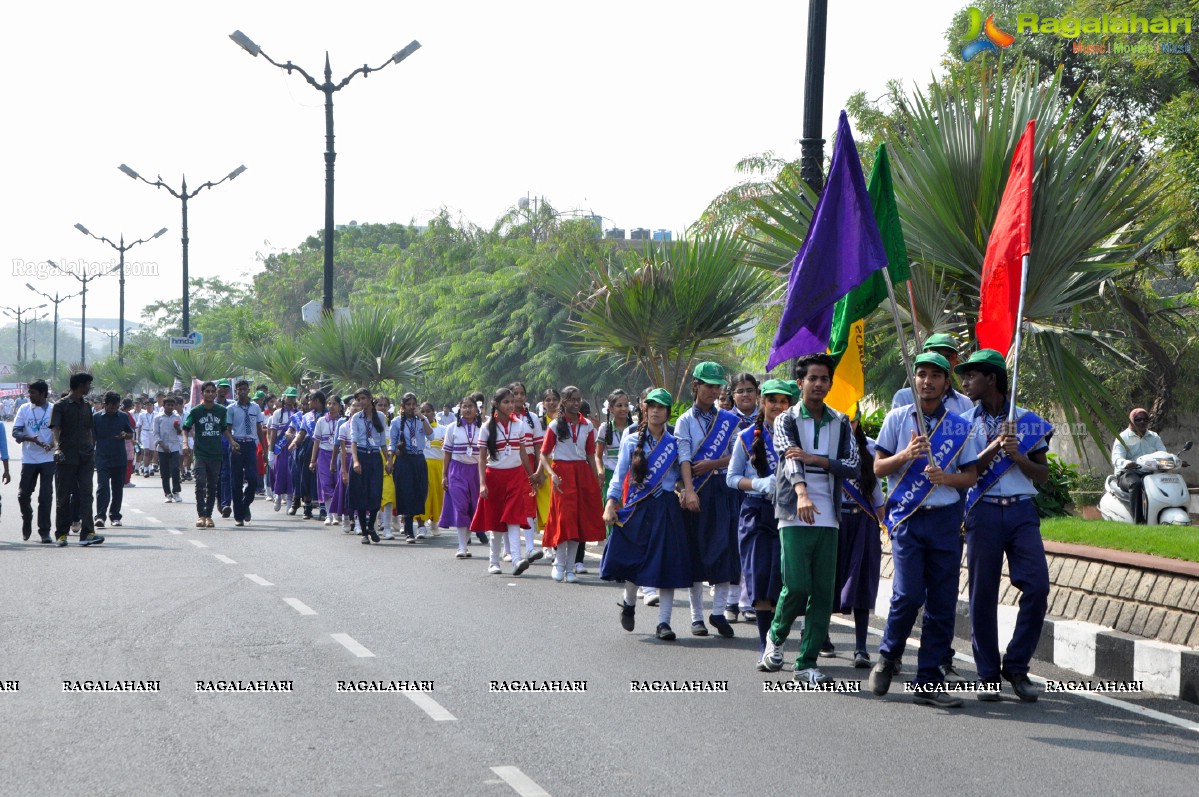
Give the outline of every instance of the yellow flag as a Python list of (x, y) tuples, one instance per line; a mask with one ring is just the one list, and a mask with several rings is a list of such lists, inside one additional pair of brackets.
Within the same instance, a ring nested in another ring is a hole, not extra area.
[(851, 420), (855, 418), (857, 411), (857, 404), (864, 395), (864, 319), (860, 319), (851, 325), (848, 338), (848, 344), (845, 352), (837, 367), (831, 388), (825, 399), (826, 404), (839, 411), (848, 415)]

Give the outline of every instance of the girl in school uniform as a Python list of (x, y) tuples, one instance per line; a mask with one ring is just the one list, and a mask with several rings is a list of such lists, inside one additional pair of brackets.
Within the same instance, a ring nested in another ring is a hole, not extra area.
[(620, 618), (621, 627), (630, 632), (634, 629), (637, 586), (655, 587), (660, 598), (656, 637), (667, 642), (677, 637), (670, 626), (674, 589), (691, 587), (692, 579), (691, 557), (681, 509), (675, 490), (680, 480), (677, 439), (666, 429), (673, 399), (668, 391), (657, 387), (647, 395), (639, 426), (623, 437), (617, 467), (609, 486), (603, 520), (613, 527), (600, 567), (600, 579), (623, 582)]
[(575, 567), (577, 550), (587, 542), (600, 542), (606, 535), (600, 503), (600, 485), (603, 479), (602, 467), (597, 467), (595, 459), (595, 427), (580, 411), (582, 398), (580, 389), (571, 385), (562, 390), (556, 420), (548, 425), (541, 453), (541, 467), (548, 474), (553, 494), (542, 545), (556, 551), (550, 576), (556, 581), (577, 582)]
[(290, 439), (292, 422), (295, 416), (298, 391), (293, 387), (287, 387), (283, 393), (283, 404), (271, 417), (268, 431), (270, 450), (268, 461), (272, 469), (272, 490), (275, 496), (274, 507), (275, 512), (280, 511), (285, 500), (290, 504), (292, 491)]
[[(532, 495), (532, 481), (537, 474), (531, 465), (532, 432), (524, 418), (516, 414), (517, 404), (513, 391), (503, 387), (493, 395), (490, 416), (480, 431), (478, 461), (479, 501), (470, 525), (471, 531), (490, 531), (490, 553), (488, 573), (499, 574), (502, 548), (501, 537), (506, 535), (513, 551), (519, 552), (521, 529), (529, 524), (528, 508)], [(519, 576), (529, 567), (530, 559), (522, 558), (513, 564), (513, 575)]]
[[(543, 438), (542, 442), (536, 444), (535, 452), (540, 452), (544, 443), (544, 436), (547, 432), (549, 425), (557, 418), (562, 396), (556, 388), (549, 388), (544, 391), (540, 411), (537, 417), (538, 426), (542, 431)], [(536, 515), (539, 528), (544, 531), (547, 523), (554, 490), (550, 479), (546, 478), (537, 489), (535, 498), (537, 509)], [(552, 546), (545, 544), (543, 532), (543, 549), (548, 549)]]
[[(617, 388), (608, 395), (605, 406), (605, 419), (600, 425), (597, 431), (596, 450), (596, 465), (604, 470), (604, 480), (600, 495), (605, 497), (619, 458), (620, 444), (623, 435), (631, 424), (629, 396), (623, 389)], [(611, 533), (610, 526), (606, 532)]]
[[(383, 464), (383, 481), (379, 519), (383, 539), (394, 539), (391, 532), (395, 503), (395, 489), (391, 471), (388, 467), (388, 454), (385, 447), (380, 453)], [(373, 402), (376, 410), (390, 430), (390, 425), (393, 419), (391, 411), (391, 402), (389, 396), (377, 396)]]
[(425, 401), (420, 405), (419, 410), (432, 429), (432, 434), (427, 438), (423, 453), (425, 458), (428, 486), (424, 511), (417, 519), (420, 524), (417, 531), (418, 539), (425, 533), (426, 526), (430, 536), (439, 536), (438, 523), (443, 508), (444, 492), (439, 488), (443, 479), (443, 443), (447, 426), (437, 424), (435, 409), (431, 402)]
[(363, 410), (352, 418), (350, 451), (352, 466), (350, 471), (347, 498), (348, 509), (357, 513), (359, 526), (363, 534), (362, 544), (381, 541), (374, 526), (381, 504), (383, 481), (383, 462), (382, 453), (386, 447), (387, 429), (382, 414), (377, 411), (369, 390), (360, 387), (355, 394)]
[(871, 663), (866, 644), (870, 613), (876, 602), (880, 575), (881, 555), (880, 523), (883, 519), (884, 496), (879, 481), (874, 474), (875, 441), (867, 437), (856, 418), (852, 425), (861, 461), (861, 477), (844, 480), (839, 532), (835, 601), (835, 607), (841, 614), (853, 614), (855, 630), (854, 667), (863, 669), (870, 668)]
[[(738, 417), (738, 429), (742, 431), (754, 425), (759, 413), (759, 405), (760, 391), (759, 382), (753, 374), (747, 372), (736, 374), (730, 381), (729, 389), (732, 401), (731, 412)], [(744, 614), (746, 622), (755, 622), (756, 615), (748, 596), (748, 587), (743, 577), (740, 586), (735, 585), (730, 589), (729, 601), (724, 613), (728, 622), (736, 622), (739, 614)], [(743, 495), (738, 491), (736, 504), (739, 514)]]
[(432, 432), (432, 428), (428, 420), (417, 412), (418, 401), (414, 393), (403, 394), (401, 401), (401, 412), (391, 421), (388, 451), (388, 471), (394, 483), (396, 513), (403, 517), (403, 529), (406, 542), (414, 544), (417, 540), (414, 530), (414, 518), (424, 511), (428, 486), (428, 471), (424, 454), (425, 445)]
[(336, 489), (337, 477), (334, 458), (334, 450), (336, 445), (335, 432), (342, 415), (342, 405), (339, 397), (333, 394), (328, 401), (328, 411), (318, 419), (314, 426), (313, 434), (314, 444), (310, 465), (315, 474), (317, 498), (325, 518), (325, 525), (331, 525), (335, 522), (333, 513), (331, 508)]
[(525, 385), (517, 380), (507, 387), (512, 391), (515, 403), (515, 414), (523, 419), (528, 426), (531, 434), (530, 469), (534, 472), (531, 481), (533, 491), (526, 500), (527, 512), (527, 521), (524, 525), (524, 544), (523, 555), (520, 545), (512, 549), (509, 543), (511, 561), (518, 562), (526, 558), (529, 564), (542, 558), (544, 554), (541, 548), (535, 548), (534, 541), (537, 530), (542, 526), (539, 522), (536, 491), (544, 485), (545, 477), (539, 467), (539, 452), (544, 440), (544, 428), (537, 414), (530, 411), (527, 405), (527, 394)]
[(351, 394), (341, 398), (345, 409), (343, 416), (339, 419), (335, 429), (335, 438), (334, 461), (337, 479), (330, 511), (339, 518), (344, 533), (354, 533), (356, 521), (347, 505), (347, 494), (352, 460), (350, 456), (351, 431), (350, 420), (358, 411), (358, 401)]
[(748, 603), (755, 611), (760, 643), (758, 669), (762, 671), (761, 657), (782, 585), (779, 533), (773, 505), (777, 461), (772, 432), (775, 419), (798, 400), (798, 391), (782, 379), (767, 380), (761, 391), (761, 407), (752, 425), (740, 432), (734, 446), (726, 481), (728, 486), (741, 492), (744, 497), (740, 507), (738, 536), (741, 561), (742, 582), (748, 594)]
[(438, 523), (443, 528), (451, 529), (457, 534), (458, 548), (456, 559), (472, 558), (468, 550), (469, 528), (479, 500), (478, 447), (481, 426), (477, 406), (472, 397), (468, 396), (461, 400), (455, 422), (446, 427), (443, 442), (443, 474), (440, 487), (444, 495), (443, 507)]

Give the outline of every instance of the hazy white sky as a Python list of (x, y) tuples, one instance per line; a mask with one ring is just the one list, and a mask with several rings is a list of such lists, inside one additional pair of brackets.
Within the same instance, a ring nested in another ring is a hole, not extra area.
[[(165, 225), (169, 233), (128, 253), (157, 276), (129, 273), (126, 314), (135, 321), (146, 303), (181, 295), (180, 203), (165, 192), (134, 181), (116, 170), (121, 163), (177, 186), (185, 173), (191, 188), (246, 164), (247, 172), (189, 202), (190, 274), (240, 280), (258, 270), (258, 256), (294, 247), (323, 226), (324, 95), (238, 47), (227, 35), (240, 28), (274, 58), (318, 73), (328, 49), (336, 81), (365, 62), (376, 66), (414, 38), (424, 47), (402, 64), (353, 82), (335, 96), (337, 222), (424, 221), (442, 206), (486, 227), (524, 194), (545, 195), (558, 209), (587, 208), (607, 218), (605, 226), (684, 229), (717, 193), (736, 182), (737, 159), (766, 149), (795, 158), (801, 129), (807, 5), (803, 0), (546, 2), (206, 2), (69, 2), (7, 4), (0, 16), (0, 57), (7, 83), (4, 147), (7, 158), (0, 254), (6, 260), (0, 305), (39, 304), (26, 281), (49, 293), (77, 291), (76, 280), (28, 271), (38, 261), (105, 262), (116, 253), (72, 228), (77, 221), (110, 239), (147, 237)], [(943, 32), (964, 0), (925, 0), (912, 4), (857, 0), (830, 3), (824, 129), (827, 138), (846, 99), (857, 88), (877, 97), (890, 77), (924, 85), (944, 52)], [(89, 284), (88, 317), (117, 317), (116, 276)], [(78, 317), (77, 299), (63, 304), (63, 316)]]

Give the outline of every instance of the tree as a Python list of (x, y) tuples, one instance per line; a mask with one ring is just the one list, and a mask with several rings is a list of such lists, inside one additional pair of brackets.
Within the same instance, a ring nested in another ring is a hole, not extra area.
[(401, 313), (398, 309), (375, 307), (354, 310), (348, 319), (340, 320), (334, 317), (325, 317), (318, 323), (310, 326), (303, 336), (300, 347), (307, 355), (307, 363), (311, 370), (331, 375), (348, 391), (361, 386), (373, 387), (387, 381), (403, 384), (411, 383), (422, 374), (436, 348), (424, 324), (409, 314)]

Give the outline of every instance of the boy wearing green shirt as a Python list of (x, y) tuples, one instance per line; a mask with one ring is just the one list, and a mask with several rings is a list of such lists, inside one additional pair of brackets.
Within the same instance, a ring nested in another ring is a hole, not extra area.
[(183, 425), (184, 431), (182, 450), (186, 456), (189, 450), (187, 432), (195, 429), (195, 443), (194, 448), (197, 519), (196, 528), (215, 527), (211, 515), (219, 487), (222, 464), (225, 458), (220, 438), (225, 437), (232, 451), (239, 452), (239, 446), (232, 437), (227, 418), (227, 408), (216, 402), (217, 386), (213, 381), (203, 383), (201, 390), (203, 402), (190, 411)]

